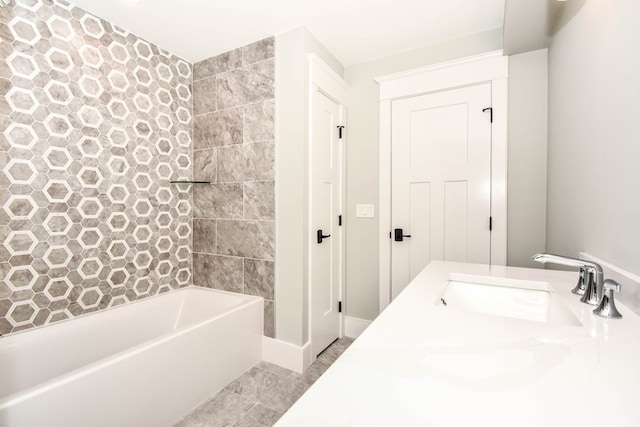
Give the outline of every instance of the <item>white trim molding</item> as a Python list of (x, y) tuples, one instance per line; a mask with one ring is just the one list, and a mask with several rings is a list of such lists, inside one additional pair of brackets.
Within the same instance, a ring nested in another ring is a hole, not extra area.
[(464, 58), (378, 77), (374, 80), (380, 84), (379, 100), (396, 99), (422, 94), (491, 81), (507, 77), (507, 58), (500, 50)]
[(311, 346), (309, 341), (302, 347), (287, 342), (263, 336), (262, 349), (262, 360), (296, 372), (301, 373), (310, 366), (314, 359), (311, 357)]
[(308, 54), (309, 76), (310, 83), (339, 104), (347, 105), (348, 95), (348, 86), (341, 76), (337, 73), (315, 53)]
[(391, 113), (393, 100), (483, 83), (491, 83), (493, 116), (492, 132), (491, 199), (491, 214), (493, 221), (493, 229), (491, 235), (491, 265), (506, 265), (507, 251), (507, 147), (508, 57), (504, 56), (500, 50), (456, 60), (379, 77), (374, 80), (379, 83), (379, 136), (379, 309), (381, 313), (391, 300), (391, 243), (388, 235), (392, 227), (391, 220)]
[(344, 321), (344, 334), (346, 337), (355, 338), (359, 337), (364, 331), (372, 322), (367, 320), (360, 319), (358, 318), (345, 316)]

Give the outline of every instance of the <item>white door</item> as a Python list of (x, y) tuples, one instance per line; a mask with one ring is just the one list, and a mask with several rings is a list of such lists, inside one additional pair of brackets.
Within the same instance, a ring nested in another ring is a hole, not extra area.
[(342, 233), (339, 225), (342, 201), (342, 143), (339, 137), (342, 135), (343, 107), (316, 89), (313, 94), (310, 171), (311, 183), (311, 263), (310, 267), (311, 287), (311, 309), (312, 349), (314, 357), (340, 336), (340, 315), (338, 309), (340, 295), (342, 272)]
[(392, 214), (391, 285), (393, 298), (432, 260), (440, 260), (490, 264), (491, 154), (491, 86), (490, 83), (392, 101)]

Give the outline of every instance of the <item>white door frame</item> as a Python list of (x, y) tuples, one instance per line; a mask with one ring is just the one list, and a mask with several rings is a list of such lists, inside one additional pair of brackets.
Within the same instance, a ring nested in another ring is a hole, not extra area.
[[(311, 144), (313, 140), (311, 121), (313, 120), (315, 95), (319, 92), (344, 107), (343, 123), (346, 127), (346, 111), (348, 87), (345, 81), (327, 64), (315, 52), (307, 55), (309, 81), (308, 104), (308, 139), (309, 143), (308, 152), (308, 164), (312, 165), (311, 152), (312, 154)], [(341, 143), (341, 163), (342, 167), (340, 188), (341, 192), (341, 214), (344, 215), (344, 207), (346, 203), (346, 193), (345, 189), (346, 177), (346, 132), (343, 132), (343, 137)], [(340, 249), (340, 265), (341, 271), (339, 289), (339, 299), (343, 301), (345, 277), (345, 236), (344, 226), (339, 228)], [(311, 267), (308, 271), (308, 317), (309, 323), (308, 335), (310, 345), (313, 338), (313, 318), (312, 313), (313, 305), (311, 287), (313, 283)], [(308, 235), (312, 236), (315, 231), (312, 227), (311, 217), (312, 213), (311, 202), (311, 176), (309, 176), (309, 202)], [(339, 338), (344, 334), (344, 305), (339, 320)], [(308, 254), (310, 258), (315, 240), (309, 238)], [(316, 355), (311, 355), (314, 360)]]
[(507, 248), (507, 127), (508, 59), (501, 50), (380, 77), (375, 79), (379, 84), (379, 112), (380, 116), (379, 161), (379, 309), (381, 313), (391, 301), (391, 240), (388, 235), (392, 228), (391, 217), (391, 109), (393, 100), (487, 82), (491, 83), (491, 94), (493, 111), (491, 169), (491, 214), (493, 221), (491, 237), (491, 265), (505, 265)]

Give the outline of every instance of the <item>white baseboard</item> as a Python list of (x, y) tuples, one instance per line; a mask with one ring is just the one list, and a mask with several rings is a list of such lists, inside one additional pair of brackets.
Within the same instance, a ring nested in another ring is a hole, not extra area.
[(263, 336), (262, 351), (262, 360), (296, 372), (301, 373), (314, 362), (311, 359), (311, 347), (309, 342), (303, 346), (299, 346), (283, 341)]
[[(302, 346), (263, 336), (262, 347), (262, 360), (285, 368), (296, 372), (301, 373), (315, 361), (315, 357), (312, 353), (310, 341)], [(357, 338), (371, 323), (371, 321), (344, 316), (344, 335), (351, 338)]]
[(620, 302), (637, 314), (640, 315), (640, 277), (603, 260), (584, 252), (579, 252), (579, 258), (594, 262), (600, 264), (603, 269), (605, 279), (612, 279), (618, 282), (623, 286), (620, 294), (617, 298)]
[(357, 318), (353, 317), (349, 317), (345, 316), (344, 319), (344, 335), (351, 338), (356, 338), (373, 322)]

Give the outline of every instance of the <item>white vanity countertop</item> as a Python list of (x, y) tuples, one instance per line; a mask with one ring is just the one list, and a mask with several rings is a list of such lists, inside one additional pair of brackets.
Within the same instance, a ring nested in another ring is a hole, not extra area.
[[(578, 273), (433, 261), (430, 263), (278, 422), (277, 426), (530, 426), (640, 426), (640, 318), (617, 301), (623, 319), (603, 319), (591, 313), (593, 307), (579, 302), (579, 297), (570, 293), (578, 278)], [(583, 326), (556, 325), (457, 310), (437, 304), (453, 273), (545, 282), (551, 284), (551, 292), (561, 299)]]

